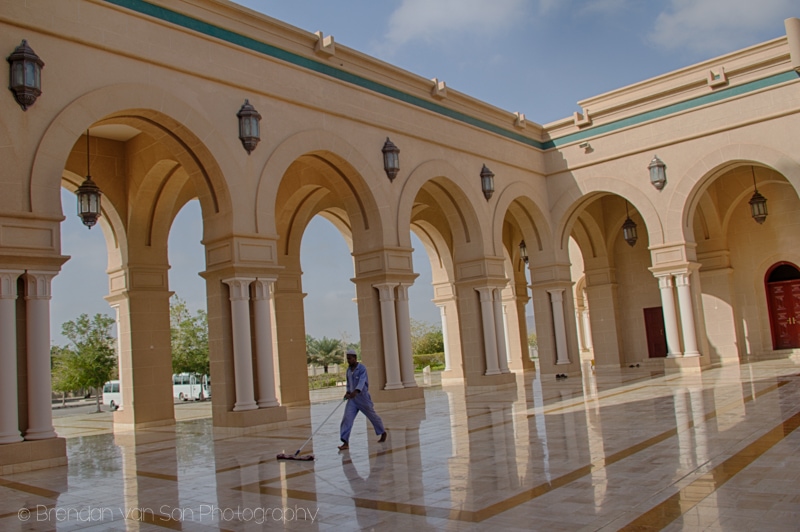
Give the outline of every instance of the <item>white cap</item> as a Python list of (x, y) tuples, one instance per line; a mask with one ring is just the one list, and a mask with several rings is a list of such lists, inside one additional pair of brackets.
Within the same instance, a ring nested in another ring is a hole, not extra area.
[(347, 349), (346, 354), (347, 355), (352, 355), (357, 356), (357, 354), (355, 350), (351, 349)]

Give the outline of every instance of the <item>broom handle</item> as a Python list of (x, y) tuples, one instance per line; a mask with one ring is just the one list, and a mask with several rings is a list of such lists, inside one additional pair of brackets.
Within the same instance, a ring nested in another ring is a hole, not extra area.
[(296, 457), (300, 452), (314, 436), (325, 424), (338, 409), (343, 403), (347, 401), (347, 399), (342, 400), (344, 401), (339, 402), (336, 406), (328, 415), (325, 419), (312, 434), (295, 453)]

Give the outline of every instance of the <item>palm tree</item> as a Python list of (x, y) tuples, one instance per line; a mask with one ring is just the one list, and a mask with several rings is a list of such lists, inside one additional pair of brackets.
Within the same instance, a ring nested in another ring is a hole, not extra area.
[(315, 339), (309, 336), (307, 339), (307, 356), (309, 364), (322, 365), (325, 373), (328, 373), (328, 367), (333, 364), (341, 364), (344, 359), (344, 347), (340, 340), (324, 337), (321, 339)]

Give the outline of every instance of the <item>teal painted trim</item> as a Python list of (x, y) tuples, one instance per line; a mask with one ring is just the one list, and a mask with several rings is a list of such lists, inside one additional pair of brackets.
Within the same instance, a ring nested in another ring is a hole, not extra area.
[(528, 145), (540, 149), (544, 146), (538, 141), (429, 101), (336, 68), (326, 64), (281, 49), (159, 6), (140, 0), (104, 0), (110, 3), (225, 41), (339, 80), (367, 89), (371, 91), (433, 112)]
[(371, 91), (470, 125), (541, 150), (545, 150), (604, 134), (683, 111), (789, 81), (796, 80), (800, 73), (790, 71), (733, 87), (716, 91), (710, 94), (663, 107), (599, 126), (593, 127), (544, 142), (538, 141), (443, 106), (336, 68), (329, 65), (276, 47), (142, 0), (105, 0), (106, 2), (138, 12), (257, 52)]
[(543, 149), (549, 149), (604, 134), (676, 113), (706, 105), (782, 83), (798, 79), (800, 73), (789, 71), (714, 92), (709, 94), (673, 104), (619, 120), (554, 139), (543, 143)]

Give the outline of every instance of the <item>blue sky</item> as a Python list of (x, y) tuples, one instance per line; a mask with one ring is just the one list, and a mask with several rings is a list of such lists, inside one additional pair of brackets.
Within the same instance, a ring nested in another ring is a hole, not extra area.
[[(512, 112), (523, 112), (529, 121), (545, 124), (579, 111), (578, 101), (785, 34), (783, 19), (800, 16), (797, 0), (472, 0), (240, 0), (235, 2), (310, 32), (320, 31), (333, 36), (337, 45), (350, 47), (419, 75), (445, 81), (448, 87)], [(344, 241), (330, 223), (317, 217), (305, 233), (301, 251), (307, 332), (313, 336), (358, 339), (351, 257)], [(62, 204), (67, 219), (62, 226), (62, 254), (73, 256), (53, 282), (51, 328), (52, 342), (63, 346), (61, 324), (82, 314), (113, 313), (103, 298), (107, 293), (105, 241), (99, 228), (88, 231), (76, 216), (74, 195), (62, 190)], [(170, 287), (194, 309), (205, 308), (205, 285), (197, 273), (204, 269), (199, 206), (191, 201), (176, 218), (169, 241)], [(414, 269), (420, 275), (410, 293), (412, 318), (438, 324), (439, 311), (431, 302), (430, 268), (420, 242), (414, 238)]]

